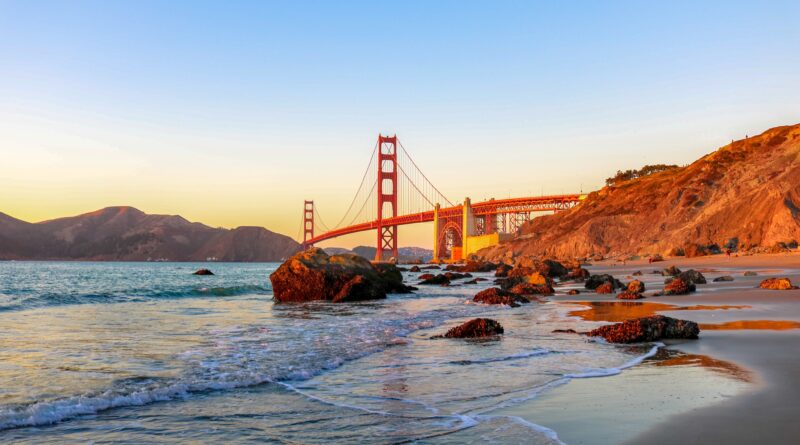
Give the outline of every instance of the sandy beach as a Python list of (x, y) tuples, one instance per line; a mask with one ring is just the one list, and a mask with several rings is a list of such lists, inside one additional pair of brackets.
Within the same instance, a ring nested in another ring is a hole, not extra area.
[[(770, 277), (789, 277), (795, 284), (800, 282), (800, 254), (776, 254), (736, 257), (714, 256), (689, 259), (681, 258), (650, 264), (646, 261), (595, 263), (589, 269), (594, 273), (610, 273), (624, 282), (632, 280), (634, 272), (641, 270), (648, 294), (663, 287), (664, 277), (652, 272), (674, 265), (683, 270), (692, 269), (702, 271), (709, 283), (698, 287), (698, 292), (684, 296), (651, 297), (633, 302), (618, 301), (611, 295), (583, 294), (575, 296), (557, 295), (550, 300), (565, 305), (571, 316), (600, 323), (617, 321), (655, 313), (698, 322), (702, 329), (699, 340), (667, 342), (658, 354), (615, 376), (598, 379), (576, 379), (528, 403), (507, 410), (502, 414), (515, 415), (556, 430), (563, 441), (570, 444), (605, 444), (714, 443), (747, 444), (758, 442), (774, 444), (795, 443), (800, 431), (795, 415), (800, 409), (800, 328), (800, 290), (773, 291), (756, 288), (761, 280)], [(735, 278), (729, 282), (711, 282), (724, 274)], [(743, 276), (746, 271), (756, 272), (757, 276)]]

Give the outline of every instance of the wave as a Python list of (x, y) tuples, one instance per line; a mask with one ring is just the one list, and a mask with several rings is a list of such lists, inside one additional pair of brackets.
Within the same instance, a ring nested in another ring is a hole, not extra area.
[(142, 302), (151, 300), (181, 298), (204, 297), (227, 297), (243, 295), (271, 295), (271, 288), (259, 285), (234, 285), (232, 286), (187, 286), (182, 288), (164, 289), (141, 289), (119, 290), (107, 292), (73, 293), (57, 293), (49, 292), (31, 296), (0, 294), (0, 312), (51, 306), (82, 304), (117, 303)]

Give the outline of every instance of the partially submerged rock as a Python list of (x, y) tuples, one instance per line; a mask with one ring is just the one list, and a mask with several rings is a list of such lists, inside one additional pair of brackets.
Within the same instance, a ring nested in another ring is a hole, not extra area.
[(544, 284), (520, 283), (508, 289), (509, 292), (514, 294), (521, 295), (551, 295), (554, 293), (554, 289), (550, 285)]
[(450, 279), (443, 274), (431, 275), (433, 274), (425, 274), (419, 277), (419, 278), (423, 280), (418, 283), (421, 285), (446, 285), (450, 284)]
[(597, 275), (592, 275), (586, 280), (585, 285), (585, 289), (596, 290), (600, 286), (605, 283), (609, 283), (611, 287), (611, 293), (615, 289), (622, 288), (623, 286), (619, 280), (608, 274), (601, 274)]
[(580, 294), (580, 291), (577, 289), (572, 289), (567, 292), (567, 295), (576, 295)]
[(388, 264), (376, 266), (360, 256), (353, 254), (329, 255), (319, 248), (312, 248), (296, 254), (283, 263), (277, 270), (270, 275), (276, 303), (291, 302), (303, 302), (317, 300), (325, 300), (335, 302), (347, 302), (386, 298), (387, 292), (408, 293), (413, 289), (402, 283), (402, 276), (395, 266)]
[(673, 276), (673, 277), (677, 276), (681, 273), (680, 269), (673, 265), (666, 268), (660, 273), (664, 276)]
[(486, 318), (476, 318), (460, 325), (449, 330), (443, 335), (432, 337), (433, 338), (481, 338), (497, 336), (503, 334), (504, 328), (497, 321)]
[(478, 293), (474, 296), (473, 301), (485, 304), (501, 304), (513, 307), (517, 307), (521, 304), (529, 303), (529, 300), (519, 295), (497, 288), (489, 288)]
[(756, 276), (759, 275), (755, 272), (751, 271), (747, 271), (742, 275), (747, 276)]
[(208, 269), (204, 268), (201, 268), (193, 273), (193, 275), (199, 275), (203, 276), (210, 275), (215, 275), (213, 272)]
[(639, 318), (601, 327), (590, 331), (587, 335), (593, 337), (603, 337), (607, 342), (618, 343), (650, 342), (664, 339), (697, 339), (700, 331), (699, 327), (696, 322), (676, 319), (660, 315)]
[(629, 283), (627, 287), (627, 291), (633, 293), (643, 293), (645, 290), (645, 286), (643, 282), (639, 280), (634, 280)]
[(690, 269), (679, 273), (677, 276), (685, 282), (695, 284), (705, 284), (707, 283), (706, 279), (703, 274), (693, 269)]
[(686, 282), (680, 278), (675, 278), (668, 283), (667, 283), (664, 289), (663, 295), (685, 295), (696, 290), (695, 285), (691, 283)]
[(497, 269), (498, 265), (490, 262), (471, 260), (465, 264), (454, 270), (460, 272), (490, 272)]
[(644, 298), (642, 294), (638, 292), (632, 292), (628, 290), (625, 291), (616, 295), (616, 298), (619, 299), (627, 300), (640, 299)]
[(797, 289), (798, 287), (792, 285), (790, 279), (786, 278), (770, 278), (764, 280), (760, 283), (759, 287), (763, 289), (778, 290), (782, 290)]
[(715, 282), (727, 282), (734, 281), (734, 279), (732, 276), (728, 275), (724, 276), (721, 276), (713, 279), (712, 281)]

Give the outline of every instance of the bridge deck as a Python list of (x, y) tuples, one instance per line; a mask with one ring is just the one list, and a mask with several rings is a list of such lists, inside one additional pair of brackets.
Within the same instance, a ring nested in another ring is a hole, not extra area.
[[(477, 216), (487, 216), (506, 213), (565, 210), (575, 205), (586, 197), (581, 194), (571, 194), (567, 195), (560, 195), (490, 200), (472, 204), (473, 214)], [(345, 235), (377, 229), (379, 220), (375, 220), (329, 231), (312, 238), (306, 242), (312, 244)], [(434, 210), (386, 218), (382, 222), (383, 226), (395, 226), (429, 222), (434, 221)], [(463, 204), (439, 209), (439, 218), (450, 218), (462, 215)]]

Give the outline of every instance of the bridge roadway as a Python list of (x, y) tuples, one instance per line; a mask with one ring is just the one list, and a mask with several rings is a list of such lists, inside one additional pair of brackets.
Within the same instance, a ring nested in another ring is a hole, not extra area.
[[(557, 211), (569, 209), (584, 199), (586, 195), (582, 194), (568, 194), (566, 195), (558, 195), (490, 200), (471, 204), (473, 215), (477, 217), (496, 215), (542, 211)], [(310, 245), (341, 236), (371, 230), (375, 230), (379, 227), (396, 226), (429, 222), (434, 221), (436, 211), (431, 210), (422, 212), (385, 218), (381, 221), (375, 220), (329, 231), (308, 239), (306, 244)], [(442, 219), (453, 218), (461, 218), (463, 211), (463, 203), (456, 206), (438, 209), (438, 217)]]

